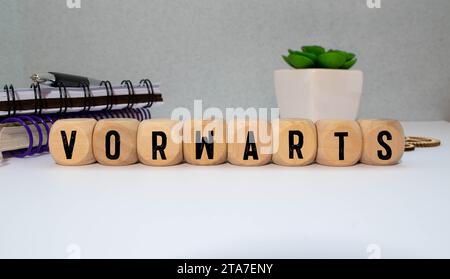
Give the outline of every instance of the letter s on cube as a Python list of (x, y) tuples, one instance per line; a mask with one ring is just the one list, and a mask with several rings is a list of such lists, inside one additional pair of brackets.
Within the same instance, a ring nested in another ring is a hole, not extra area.
[(395, 120), (359, 120), (358, 122), (361, 128), (363, 137), (363, 149), (361, 163), (372, 165), (393, 165), (398, 163), (404, 154), (405, 144), (405, 137), (403, 128), (399, 121)]
[(52, 156), (56, 163), (65, 166), (78, 166), (91, 164), (96, 162), (93, 151), (93, 132), (97, 122), (95, 119), (67, 119), (65, 120), (58, 120), (52, 125), (49, 137), (49, 149)]

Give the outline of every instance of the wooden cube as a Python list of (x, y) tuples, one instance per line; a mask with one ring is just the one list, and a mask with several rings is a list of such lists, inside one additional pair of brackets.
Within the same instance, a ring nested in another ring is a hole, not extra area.
[(361, 160), (362, 163), (372, 165), (390, 165), (397, 164), (403, 156), (405, 148), (405, 137), (403, 128), (399, 121), (393, 120), (359, 120), (358, 122), (361, 128), (363, 137), (363, 150)]
[(356, 121), (348, 120), (318, 120), (316, 124), (318, 136), (318, 149), (316, 162), (323, 165), (340, 167), (341, 166), (351, 166), (357, 164), (361, 157), (362, 151), (362, 134), (360, 126)]
[(295, 119), (282, 119), (273, 121), (272, 122), (273, 146), (273, 156), (272, 161), (276, 164), (286, 166), (303, 166), (311, 164), (315, 161), (317, 152), (317, 134), (316, 127), (311, 120)]
[(153, 119), (141, 122), (139, 126), (137, 138), (137, 149), (139, 160), (141, 163), (152, 166), (168, 166), (180, 164), (183, 160), (182, 123), (178, 121), (167, 119)]
[(261, 166), (270, 163), (272, 156), (272, 131), (270, 123), (266, 122), (267, 121), (236, 119), (228, 123), (228, 161), (232, 164), (242, 166)]
[(111, 166), (124, 166), (133, 164), (138, 161), (137, 148), (137, 134), (139, 123), (139, 121), (134, 119), (106, 119), (98, 121), (98, 122), (94, 130), (93, 141), (94, 155), (100, 164)]
[(49, 137), (49, 147), (51, 155), (57, 164), (68, 166), (78, 166), (91, 164), (96, 162), (93, 151), (93, 132), (97, 122), (95, 119), (68, 119), (66, 120), (58, 120), (52, 125)]
[(187, 163), (195, 165), (216, 165), (225, 163), (227, 159), (227, 141), (226, 143), (227, 127), (226, 122), (222, 120), (191, 120), (189, 121), (185, 121), (183, 127), (183, 149), (184, 159)]

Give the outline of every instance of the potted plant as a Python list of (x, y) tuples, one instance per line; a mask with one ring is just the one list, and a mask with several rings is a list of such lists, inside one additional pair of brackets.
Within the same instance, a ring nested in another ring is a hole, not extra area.
[(276, 94), (281, 118), (304, 118), (311, 119), (315, 121), (321, 119), (356, 119), (358, 113), (362, 91), (363, 81), (363, 75), (362, 71), (356, 70), (349, 70), (358, 62), (355, 54), (349, 52), (338, 50), (326, 50), (320, 46), (305, 46), (298, 50), (290, 50), (288, 55), (282, 56), (286, 63), (295, 69), (276, 70), (274, 74)]

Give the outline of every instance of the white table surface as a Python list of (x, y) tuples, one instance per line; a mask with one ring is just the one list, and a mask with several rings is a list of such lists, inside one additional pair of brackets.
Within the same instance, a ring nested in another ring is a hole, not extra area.
[(27, 159), (9, 159), (0, 166), (0, 258), (259, 258), (403, 258), (450, 258), (450, 122), (406, 122), (404, 126), (407, 134), (436, 137), (443, 141), (442, 147), (406, 153), (401, 164), (389, 167), (378, 167), (362, 165), (346, 168), (336, 168), (314, 165), (306, 167), (290, 168), (272, 165), (250, 168), (230, 166), (196, 167), (187, 164), (174, 167), (159, 168), (136, 165), (125, 167), (105, 167), (98, 165), (82, 167), (58, 167), (48, 155)]

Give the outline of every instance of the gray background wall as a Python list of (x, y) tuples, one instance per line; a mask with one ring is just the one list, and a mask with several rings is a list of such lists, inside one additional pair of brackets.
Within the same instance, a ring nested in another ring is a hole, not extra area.
[(273, 85), (273, 70), (286, 67), (280, 56), (287, 49), (315, 43), (356, 52), (360, 59), (357, 67), (365, 72), (365, 83), (360, 117), (386, 117), (407, 120), (450, 120), (450, 0), (381, 0), (381, 9), (368, 9), (365, 0), (150, 0), (81, 0), (81, 9), (68, 9), (65, 0), (0, 0), (0, 82), (25, 86), (29, 84), (28, 76), (34, 72), (51, 70), (84, 74), (118, 82), (125, 78), (137, 80), (145, 76), (162, 82), (166, 104), (155, 110), (155, 116), (168, 117), (172, 109), (179, 106), (191, 108), (195, 99), (203, 99), (204, 106), (231, 107), (276, 107)]

